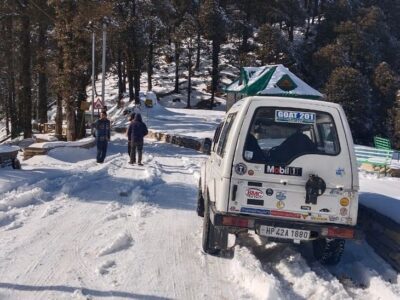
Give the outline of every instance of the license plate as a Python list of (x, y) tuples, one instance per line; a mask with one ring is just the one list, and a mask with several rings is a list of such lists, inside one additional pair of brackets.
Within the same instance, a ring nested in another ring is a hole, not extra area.
[(310, 236), (310, 232), (311, 231), (288, 228), (277, 227), (261, 225), (260, 227), (259, 234), (264, 236), (281, 238), (299, 240), (309, 240)]

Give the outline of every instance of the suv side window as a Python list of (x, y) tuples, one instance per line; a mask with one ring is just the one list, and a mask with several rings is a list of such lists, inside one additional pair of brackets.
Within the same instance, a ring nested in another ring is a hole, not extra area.
[(223, 157), (225, 153), (225, 149), (228, 138), (237, 113), (233, 113), (228, 115), (221, 132), (220, 137), (217, 148), (217, 154), (222, 157)]
[(212, 150), (214, 153), (216, 150), (216, 146), (218, 142), (220, 135), (223, 124), (223, 122), (221, 122), (217, 127), (214, 134)]

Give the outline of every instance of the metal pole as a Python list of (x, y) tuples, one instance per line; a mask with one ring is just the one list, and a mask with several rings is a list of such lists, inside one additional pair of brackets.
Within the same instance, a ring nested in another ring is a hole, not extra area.
[(106, 24), (104, 21), (103, 26), (103, 39), (102, 64), (102, 104), (104, 107), (105, 103), (105, 77), (106, 51)]
[(94, 120), (94, 107), (95, 89), (95, 33), (93, 30), (92, 35), (92, 96), (91, 115), (91, 121), (93, 124)]

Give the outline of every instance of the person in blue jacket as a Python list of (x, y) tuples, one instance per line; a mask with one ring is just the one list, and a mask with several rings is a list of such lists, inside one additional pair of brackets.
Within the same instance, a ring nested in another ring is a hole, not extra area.
[(130, 158), (130, 162), (128, 163), (132, 164), (136, 163), (136, 149), (138, 153), (138, 165), (142, 165), (142, 155), (144, 140), (144, 136), (148, 135), (148, 130), (146, 124), (142, 121), (142, 117), (140, 113), (136, 113), (134, 119), (129, 126), (128, 131), (128, 135), (130, 138), (131, 147)]
[[(128, 155), (130, 158), (131, 148), (131, 138), (129, 134), (128, 135), (129, 124), (128, 127), (126, 130), (126, 134), (128, 138)], [(135, 112), (132, 112), (128, 119), (129, 123), (130, 125), (133, 121), (135, 117)]]
[(97, 163), (103, 163), (106, 156), (107, 150), (108, 142), (110, 139), (110, 126), (111, 126), (110, 122), (107, 118), (107, 113), (106, 111), (102, 111), (100, 117), (101, 115), (100, 119), (97, 120), (94, 125), (95, 133), (97, 148), (97, 158), (96, 156)]

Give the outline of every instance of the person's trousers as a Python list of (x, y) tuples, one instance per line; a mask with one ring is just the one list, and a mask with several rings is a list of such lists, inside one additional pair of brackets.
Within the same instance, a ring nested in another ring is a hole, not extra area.
[(137, 162), (136, 161), (136, 150), (138, 153), (138, 163), (140, 164), (142, 161), (142, 155), (143, 147), (143, 143), (141, 143), (131, 142), (130, 160), (133, 163)]
[(104, 162), (105, 157), (106, 157), (108, 141), (97, 141), (97, 155), (96, 159), (98, 163), (100, 163)]

